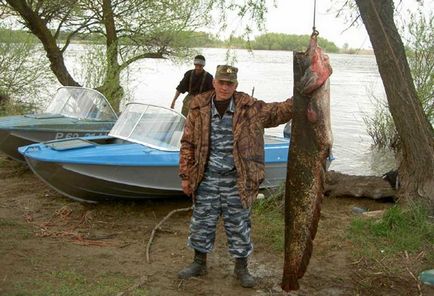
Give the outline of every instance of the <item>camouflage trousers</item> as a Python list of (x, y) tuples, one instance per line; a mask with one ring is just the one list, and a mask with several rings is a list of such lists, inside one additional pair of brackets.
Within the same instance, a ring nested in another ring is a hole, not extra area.
[(206, 175), (198, 188), (191, 221), (190, 226), (190, 233), (188, 239), (188, 245), (194, 249), (204, 253), (208, 253), (213, 249), (215, 240), (216, 228), (220, 216), (222, 215), (228, 244), (229, 252), (234, 258), (241, 258), (248, 257), (251, 253), (253, 249), (250, 236), (251, 230), (250, 208), (244, 209), (241, 203), (236, 183), (236, 176)]

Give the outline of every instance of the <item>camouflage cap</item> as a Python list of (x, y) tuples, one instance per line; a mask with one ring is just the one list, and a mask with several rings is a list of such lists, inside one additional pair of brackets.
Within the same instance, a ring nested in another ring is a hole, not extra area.
[(238, 68), (228, 65), (218, 65), (217, 68), (215, 76), (215, 79), (218, 80), (228, 81), (233, 83), (237, 83), (237, 76)]

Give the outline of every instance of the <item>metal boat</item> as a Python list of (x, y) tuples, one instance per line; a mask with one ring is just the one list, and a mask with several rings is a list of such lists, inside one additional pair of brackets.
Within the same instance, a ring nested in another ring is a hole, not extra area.
[[(63, 195), (79, 201), (94, 202), (121, 198), (138, 199), (182, 195), (178, 171), (180, 140), (182, 135), (185, 119), (183, 115), (171, 109), (148, 104), (134, 103), (129, 103), (124, 110), (108, 136), (88, 137), (52, 141), (19, 148), (33, 172), (48, 184)], [(262, 185), (264, 189), (279, 186), (286, 177), (286, 171), (289, 141), (288, 139), (270, 136), (265, 136), (265, 180)]]
[(44, 112), (39, 114), (31, 114), (16, 116), (9, 116), (0, 118), (0, 151), (4, 152), (7, 156), (20, 161), (24, 161), (23, 157), (17, 150), (18, 147), (35, 143), (57, 139), (87, 136), (107, 135), (117, 120), (117, 116), (107, 99), (99, 92), (95, 90), (81, 87), (77, 87), (65, 86), (58, 89), (56, 94)]

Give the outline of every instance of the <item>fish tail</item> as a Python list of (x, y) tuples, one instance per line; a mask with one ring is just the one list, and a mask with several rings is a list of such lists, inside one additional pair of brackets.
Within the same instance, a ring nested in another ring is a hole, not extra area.
[(298, 290), (300, 287), (298, 281), (298, 277), (296, 273), (290, 273), (288, 274), (284, 274), (281, 285), (282, 290), (283, 290), (286, 292)]

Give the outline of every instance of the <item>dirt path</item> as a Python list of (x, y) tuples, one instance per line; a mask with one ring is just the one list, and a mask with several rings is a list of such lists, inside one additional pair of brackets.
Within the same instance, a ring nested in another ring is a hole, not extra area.
[[(258, 282), (255, 289), (242, 289), (232, 277), (233, 264), (226, 250), (225, 237), (221, 225), (218, 231), (216, 249), (209, 257), (209, 274), (202, 278), (185, 281), (177, 280), (176, 272), (191, 261), (192, 252), (186, 245), (190, 212), (178, 213), (169, 219), (155, 237), (151, 249), (151, 264), (146, 263), (145, 249), (152, 230), (157, 223), (172, 210), (190, 206), (188, 199), (98, 204), (85, 204), (72, 201), (51, 190), (24, 167), (0, 156), (0, 295), (116, 295), (141, 280), (141, 288), (134, 291), (129, 295), (281, 295), (280, 283), (283, 263), (283, 254), (272, 249), (262, 241), (255, 230), (262, 226), (253, 224), (255, 250), (249, 265)], [(366, 206), (373, 210), (389, 206), (367, 200), (337, 199), (324, 200), (320, 224), (314, 248), (314, 254), (305, 277), (301, 281), (302, 289), (293, 295), (362, 295), (354, 278), (351, 246), (345, 236), (345, 230), (349, 225), (352, 215), (351, 210), (353, 206)], [(400, 294), (388, 289), (373, 290), (369, 295), (414, 295), (412, 287)], [(60, 293), (66, 289), (68, 293)]]

